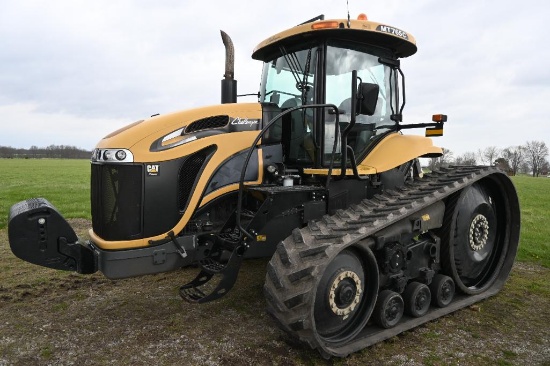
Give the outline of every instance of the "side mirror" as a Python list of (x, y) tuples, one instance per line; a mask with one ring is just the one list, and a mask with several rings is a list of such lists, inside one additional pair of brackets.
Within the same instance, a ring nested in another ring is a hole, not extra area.
[(360, 82), (357, 93), (357, 106), (356, 113), (371, 116), (375, 113), (376, 106), (377, 106), (379, 90), (379, 84), (366, 83)]

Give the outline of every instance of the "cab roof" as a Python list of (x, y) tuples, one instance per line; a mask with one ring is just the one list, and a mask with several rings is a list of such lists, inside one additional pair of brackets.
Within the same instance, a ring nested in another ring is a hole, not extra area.
[(322, 20), (307, 22), (281, 32), (261, 42), (253, 51), (252, 58), (266, 62), (279, 57), (281, 53), (280, 46), (291, 47), (297, 44), (302, 43), (330, 38), (336, 38), (355, 41), (389, 49), (394, 52), (397, 57), (407, 57), (413, 55), (417, 50), (415, 38), (410, 34), (397, 28), (380, 23), (364, 20), (350, 20), (348, 25), (348, 19), (333, 19), (331, 20)]

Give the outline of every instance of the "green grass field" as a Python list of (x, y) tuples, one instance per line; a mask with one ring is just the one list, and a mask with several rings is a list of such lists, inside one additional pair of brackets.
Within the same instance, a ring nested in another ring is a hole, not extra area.
[(512, 178), (517, 190), (520, 202), (521, 212), (521, 229), (520, 246), (518, 254), (518, 259), (522, 261), (526, 261), (544, 265), (545, 267), (550, 268), (550, 178), (542, 177), (536, 178), (529, 176), (518, 176)]
[[(90, 169), (90, 162), (86, 160), (27, 159), (0, 159), (0, 229), (6, 228), (9, 210), (12, 204), (28, 198), (43, 197), (47, 199), (67, 218), (85, 218), (90, 219), (90, 195), (89, 191)], [(550, 269), (550, 178), (535, 178), (528, 176), (512, 177), (517, 189), (521, 206), (522, 223), (520, 247), (518, 255), (519, 260), (540, 264)]]
[(6, 228), (10, 208), (13, 204), (29, 198), (44, 197), (49, 201), (67, 218), (91, 218), (90, 207), (90, 160), (40, 159), (0, 159), (0, 229)]

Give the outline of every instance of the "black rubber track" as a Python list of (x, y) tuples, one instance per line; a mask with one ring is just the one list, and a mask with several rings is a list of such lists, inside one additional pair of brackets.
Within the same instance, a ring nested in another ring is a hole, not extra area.
[[(495, 294), (501, 289), (511, 270), (518, 246), (520, 222), (519, 205), (515, 188), (506, 174), (493, 167), (465, 166), (446, 168), (426, 175), (398, 189), (389, 191), (329, 216), (325, 215), (321, 220), (311, 222), (303, 229), (295, 229), (291, 235), (279, 244), (268, 266), (264, 291), (267, 302), (267, 310), (273, 316), (280, 327), (292, 336), (320, 352), (324, 357), (337, 356), (342, 357), (427, 322), (472, 304)], [(318, 283), (326, 267), (343, 249), (352, 246), (358, 251), (366, 252), (371, 242), (369, 236), (416, 213), (439, 201), (444, 201), (475, 182), (498, 187), (502, 201), (498, 204), (506, 211), (503, 239), (507, 241), (506, 252), (501, 254), (504, 259), (497, 278), (484, 292), (470, 296), (457, 294), (449, 306), (442, 308), (431, 307), (427, 314), (419, 318), (404, 316), (398, 325), (390, 329), (383, 329), (369, 323), (352, 339), (337, 343), (324, 338), (317, 333), (313, 311)]]

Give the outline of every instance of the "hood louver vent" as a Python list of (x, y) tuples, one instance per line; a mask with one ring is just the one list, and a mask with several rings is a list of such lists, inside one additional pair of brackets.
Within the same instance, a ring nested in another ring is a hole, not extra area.
[(195, 121), (188, 125), (185, 129), (186, 134), (202, 130), (208, 129), (219, 128), (223, 127), (227, 125), (229, 121), (229, 116), (225, 115), (220, 115), (218, 116), (213, 116), (205, 118)]
[(178, 182), (178, 205), (180, 212), (184, 212), (193, 193), (193, 188), (200, 177), (200, 173), (205, 163), (217, 148), (214, 146), (210, 146), (199, 151), (188, 157), (180, 168)]

